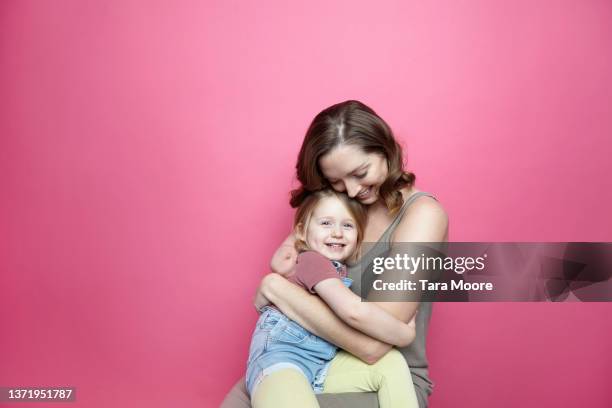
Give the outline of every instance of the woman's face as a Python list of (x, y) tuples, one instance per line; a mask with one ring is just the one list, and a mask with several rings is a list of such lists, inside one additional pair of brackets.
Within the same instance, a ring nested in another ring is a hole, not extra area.
[(351, 256), (355, 249), (358, 235), (357, 224), (349, 211), (341, 200), (335, 197), (324, 197), (317, 204), (310, 217), (305, 229), (305, 235), (304, 239), (310, 249), (315, 251), (332, 260), (342, 261)]
[(374, 153), (366, 153), (359, 147), (352, 145), (341, 144), (319, 159), (319, 166), (323, 174), (329, 182), (334, 190), (341, 192), (346, 192), (351, 198), (355, 198), (363, 204), (371, 204), (377, 201), (379, 194), (379, 188), (386, 179), (388, 172), (387, 160), (383, 155)]

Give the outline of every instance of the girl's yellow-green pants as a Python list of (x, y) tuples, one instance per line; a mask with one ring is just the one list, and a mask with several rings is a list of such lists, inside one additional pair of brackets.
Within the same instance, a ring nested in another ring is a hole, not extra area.
[[(398, 350), (392, 349), (375, 364), (369, 365), (341, 349), (332, 361), (324, 383), (324, 393), (369, 392), (377, 392), (380, 408), (418, 408), (418, 403), (409, 369), (404, 358)], [(284, 408), (288, 407), (303, 408), (312, 408), (319, 407), (317, 400), (311, 386), (301, 372), (293, 369), (285, 369), (274, 372), (265, 378), (257, 387), (251, 400), (253, 408)]]

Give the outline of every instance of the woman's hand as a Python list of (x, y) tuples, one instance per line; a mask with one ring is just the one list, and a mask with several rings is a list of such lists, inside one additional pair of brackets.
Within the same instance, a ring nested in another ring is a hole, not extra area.
[(418, 313), (418, 309), (417, 311), (410, 321), (408, 322), (408, 326), (412, 328), (412, 329), (416, 329), (416, 316)]
[(270, 304), (270, 301), (263, 294), (261, 289), (261, 285), (257, 288), (256, 294), (254, 300), (254, 305), (257, 311), (260, 312), (263, 307)]
[(298, 254), (297, 250), (295, 248), (295, 239), (292, 233), (281, 245), (274, 254), (270, 263), (271, 270), (276, 273), (285, 276), (289, 275), (295, 266), (297, 260)]

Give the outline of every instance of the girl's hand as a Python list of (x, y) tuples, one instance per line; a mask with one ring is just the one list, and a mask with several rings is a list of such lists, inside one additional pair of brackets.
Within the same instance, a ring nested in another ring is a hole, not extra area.
[(270, 266), (272, 271), (279, 274), (283, 276), (288, 276), (295, 266), (296, 265), (298, 253), (293, 244), (285, 244), (285, 243), (279, 247), (275, 253), (271, 261)]

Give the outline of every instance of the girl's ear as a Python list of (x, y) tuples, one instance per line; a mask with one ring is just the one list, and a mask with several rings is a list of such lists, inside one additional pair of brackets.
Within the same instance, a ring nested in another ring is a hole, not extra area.
[(295, 247), (298, 252), (304, 251), (308, 250), (308, 246), (306, 242), (306, 235), (304, 229), (304, 225), (303, 223), (299, 223), (295, 226), (294, 230), (295, 240)]
[(299, 223), (295, 225), (294, 232), (296, 239), (296, 240), (305, 241), (305, 234), (304, 227), (303, 223)]

